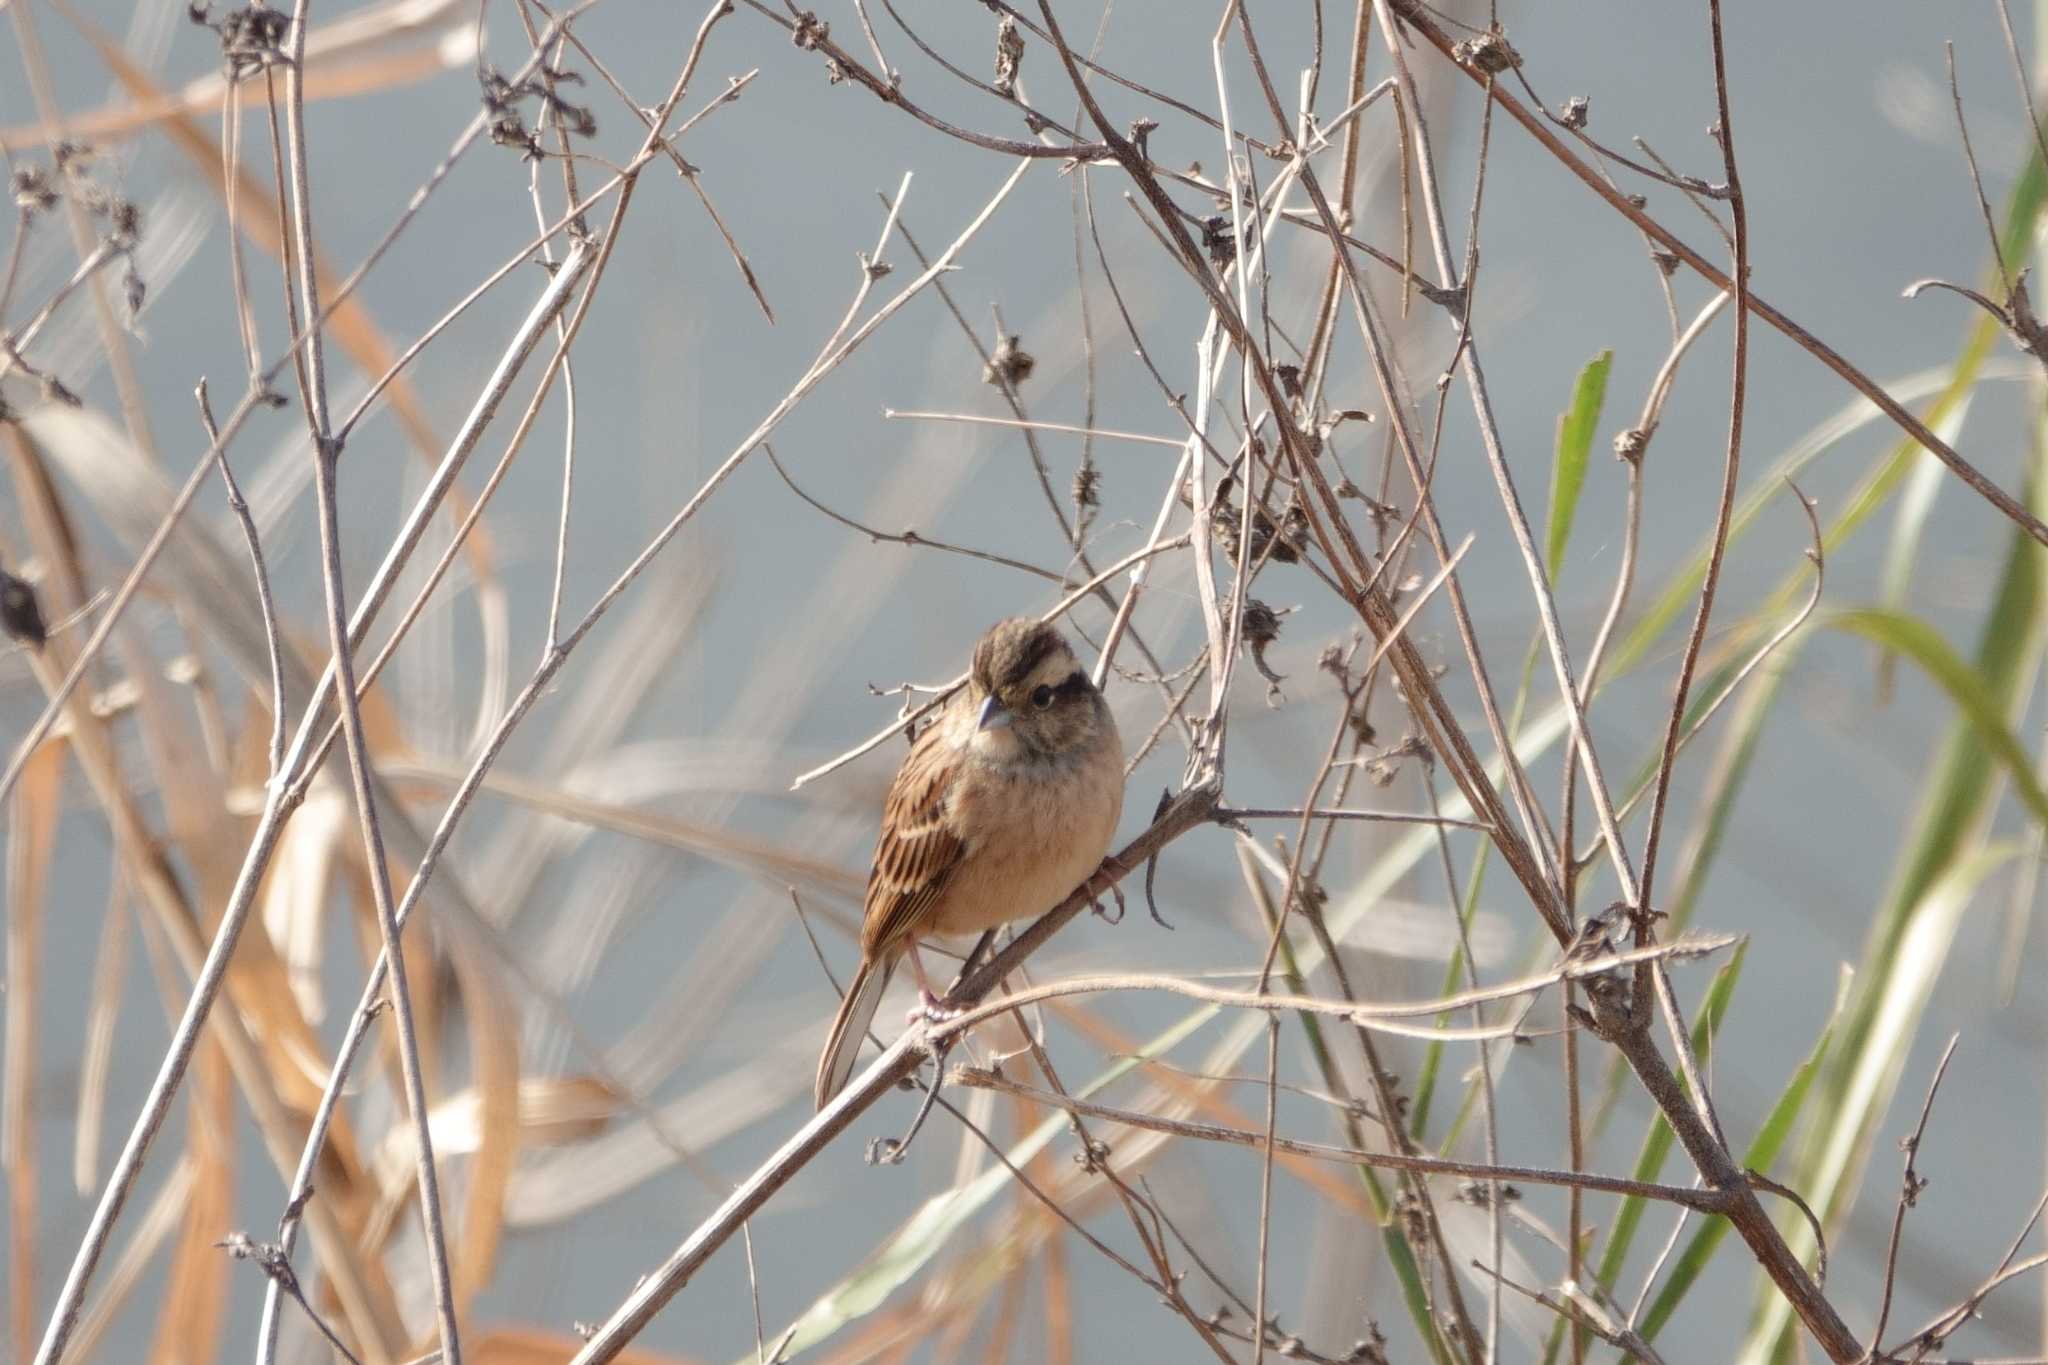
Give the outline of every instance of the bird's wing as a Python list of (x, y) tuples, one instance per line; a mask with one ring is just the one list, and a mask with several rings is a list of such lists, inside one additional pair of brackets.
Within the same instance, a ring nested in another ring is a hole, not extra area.
[(966, 852), (966, 844), (947, 827), (945, 804), (963, 758), (956, 727), (943, 715), (920, 734), (891, 785), (865, 897), (862, 938), (863, 954), (872, 959), (911, 943), (945, 891)]

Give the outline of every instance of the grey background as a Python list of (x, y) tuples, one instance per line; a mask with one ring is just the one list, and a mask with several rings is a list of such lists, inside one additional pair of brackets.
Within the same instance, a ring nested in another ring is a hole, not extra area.
[[(581, 438), (567, 602), (585, 605), (809, 364), (881, 223), (876, 195), (915, 171), (904, 220), (937, 250), (978, 208), (1009, 166), (936, 134), (849, 85), (831, 86), (785, 33), (743, 10), (717, 30), (686, 110), (730, 75), (761, 68), (683, 147), (740, 240), (777, 311), (769, 327), (740, 283), (705, 215), (672, 175), (649, 173), (575, 355)], [(1735, 131), (1754, 231), (1756, 288), (1881, 380), (1938, 364), (1954, 352), (1964, 305), (1949, 296), (1903, 302), (1899, 290), (1929, 275), (1972, 280), (1986, 258), (1947, 103), (1941, 43), (1951, 38), (1994, 205), (2026, 136), (1994, 11), (1986, 5), (1734, 5), (1727, 16)], [(876, 544), (824, 521), (752, 457), (568, 669), (563, 693), (604, 685), (590, 671), (640, 600), (716, 572), (718, 588), (628, 736), (725, 742), (752, 707), (787, 714), (765, 739), (792, 775), (887, 719), (864, 682), (939, 681), (986, 621), (1052, 600), (1046, 585), (985, 564)], [(1880, 705), (1867, 648), (1827, 637), (1799, 655), (1700, 915), (1702, 927), (1756, 935), (1715, 1086), (1735, 1141), (1743, 1142), (1825, 1017), (1839, 964), (1858, 955), (1947, 705), (1908, 671)], [(1606, 415), (1559, 604), (1582, 650), (1604, 604), (1619, 546), (1620, 474), (1605, 441), (1633, 415), (1667, 344), (1663, 307), (1634, 233), (1503, 120), (1493, 128), (1476, 319), (1508, 451), (1531, 509), (1541, 509), (1556, 415), (1580, 366), (1602, 348), (1616, 352)], [(917, 299), (782, 425), (775, 448), (808, 492), (881, 528), (930, 534), (1060, 567), (1058, 542), (1020, 445), (1010, 432), (884, 420), (881, 409), (1001, 410), (935, 296)], [(2030, 939), (2017, 1002), (2001, 1008), (1994, 990), (2003, 882), (1972, 909), (1900, 1093), (1916, 1102), (1938, 1047), (1963, 1034), (1924, 1161), (1937, 1183), (1911, 1220), (1897, 1322), (1915, 1321), (1964, 1292), (2001, 1250), (2040, 1185), (2039, 935)], [(1698, 5), (1579, 3), (1502, 9), (1536, 87), (1551, 101), (1590, 95), (1595, 132), (1613, 145), (1644, 136), (1681, 167), (1713, 174), (1711, 69)], [(239, 371), (221, 221), (189, 187), (191, 169), (159, 136), (119, 150), (111, 176), (150, 210), (152, 251), (183, 234), (194, 248), (152, 274), (141, 369), (166, 463), (180, 476), (199, 450), (190, 387), (202, 373), (228, 394)], [(884, 1228), (949, 1181), (956, 1133), (935, 1126), (922, 1161), (874, 1171), (859, 1162), (859, 1139), (895, 1130), (908, 1102), (868, 1117), (753, 1224), (771, 1331), (809, 1304)], [(463, 68), (375, 96), (308, 108), (318, 230), (329, 259), (351, 267), (439, 161), (476, 101)], [(714, 1202), (672, 1171), (569, 1225), (514, 1236), (476, 1322), (565, 1327), (604, 1315)], [(992, 301), (1039, 359), (1034, 415), (1080, 420), (1079, 345), (1068, 181), (1051, 164), (1032, 171), (948, 283), (985, 339)], [(465, 157), (362, 294), (385, 331), (403, 342), (428, 324), (534, 230), (515, 153), (482, 146)], [(91, 1203), (68, 1188), (72, 1061), (108, 864), (97, 818), (67, 823), (48, 931), (41, 1298), (47, 1303)], [(670, 997), (707, 927), (753, 883), (676, 858), (664, 860), (589, 988), (574, 997), (579, 1020), (595, 1037), (614, 1038)], [(1139, 913), (1076, 926), (1045, 969), (1242, 966), (1250, 950), (1220, 837), (1187, 840), (1166, 862), (1162, 903), (1172, 936)], [(1241, 672), (1231, 763), (1236, 802), (1292, 803), (1303, 753), (1328, 733), (1330, 692), (1313, 660), (1345, 623), (1308, 580), (1274, 575), (1260, 589), (1303, 610), (1286, 622), (1287, 706), (1267, 711)], [(1360, 1332), (1360, 1314), (1406, 1332), (1363, 1239), (1289, 1187), (1274, 1240), (1275, 1305), (1289, 1326), (1340, 1352)], [(1642, 582), (1659, 586), (1706, 527), (1725, 421), (1725, 318), (1684, 373), (1654, 448)], [(799, 934), (786, 932), (749, 986), (705, 1028), (663, 1098), (767, 1050), (805, 1079), (831, 999)], [(1529, 600), (1460, 392), (1453, 395), (1438, 494), (1447, 526), (1478, 533), (1464, 573), (1497, 679), (1511, 677), (1526, 640)], [(560, 473), (557, 399), (493, 518), (512, 600), (514, 681), (538, 654)], [(1960, 648), (2006, 545), (2007, 530), (1959, 484), (1943, 486), (1911, 598)], [(1150, 346), (1176, 386), (1191, 385), (1195, 298), (1122, 204), (1118, 177), (1094, 180), (1109, 252)], [(1101, 59), (1117, 71), (1212, 107), (1208, 41), (1215, 8), (1126, 0), (1109, 17)], [(1237, 1153), (1180, 1150), (1155, 1187), (1187, 1213), (1185, 1227), (1240, 1287), (1250, 1288), (1257, 1163)], [(1819, 366), (1762, 327), (1754, 329), (1746, 469), (1752, 473), (1849, 397)], [(1082, 1358), (1186, 1358), (1193, 1342), (1165, 1311), (1075, 1243)], [(414, 376), (441, 432), (451, 431), (539, 283), (524, 270), (425, 355)], [(607, 0), (578, 32), (644, 104), (672, 81), (700, 8)], [(372, 419), (348, 453), (344, 474), (351, 576), (359, 584), (419, 476), (389, 417)], [(646, 1333), (644, 1345), (706, 1359), (734, 1358), (752, 1347), (744, 1263), (729, 1250)], [(748, 833), (787, 835), (814, 804), (847, 812), (826, 854), (856, 869), (891, 753), (803, 794), (746, 800), (730, 817)], [(1102, 559), (1142, 542), (1172, 457), (1162, 447), (1100, 445)], [(1090, 259), (1102, 426), (1178, 434), (1152, 381), (1134, 363)], [(1562, 1146), (1553, 1041), (1517, 1063), (1502, 1090), (1506, 1160), (1552, 1161)], [(1863, 1330), (1881, 1269), (1894, 1155), (1880, 1145), (1860, 1214), (1835, 1250), (1830, 1290)], [(1754, 1298), (1744, 1261), (1727, 1252), (1667, 1337), (1676, 1360), (1718, 1358)], [(1661, 664), (1616, 687), (1596, 714), (1596, 730), (1626, 770), (1661, 723), (1677, 640)], [(1805, 530), (1788, 499), (1731, 558), (1723, 611), (1739, 612), (1799, 560)], [(1022, 136), (1014, 120), (922, 59), (877, 12), (890, 60), (926, 107), (965, 126)], [(109, 1127), (124, 1131), (166, 1035), (153, 983), (133, 970)], [(452, 674), (401, 668), (419, 748), (461, 758), (472, 661)], [(1476, 105), (1423, 53), (1447, 198), (1463, 215), (1474, 167)], [(598, 835), (535, 886), (515, 932), (540, 952), (556, 910), (580, 901), (626, 847)], [(1959, 447), (1995, 480), (2017, 487), (2022, 389), (1993, 384), (1980, 396)], [(275, 529), (270, 549), (287, 610), (310, 629), (319, 600), (309, 498)], [(901, 10), (938, 47), (971, 72), (985, 69), (991, 22), (978, 5), (907, 0)], [(33, 7), (68, 109), (99, 102), (107, 80), (90, 51), (51, 9)], [(207, 33), (158, 12), (137, 40), (170, 85), (208, 72), (217, 54)], [(1179, 565), (1159, 579), (1142, 623), (1170, 660), (1185, 659), (1201, 634)], [(1826, 516), (1894, 434), (1873, 426), (1828, 456), (1802, 483)], [(2031, 1283), (1994, 1299), (1983, 1350), (2039, 1349), (2041, 1299)], [(1362, 225), (1391, 244), (1390, 119), (1370, 114)], [(1307, 7), (1255, 6), (1262, 43), (1284, 87), (1305, 60)], [(1870, 529), (1828, 564), (1831, 603), (1874, 596), (1883, 528)], [(708, 1155), (737, 1179), (803, 1114), (792, 1102)], [(240, 1213), (252, 1233), (269, 1226), (282, 1196), (251, 1132)], [(1214, 135), (1181, 118), (1153, 136), (1162, 161), (1217, 163)], [(1420, 313), (1405, 334), (1410, 371), (1427, 383), (1448, 352), (1441, 322)], [(253, 422), (239, 461), (293, 460), (291, 410)], [(1433, 988), (1440, 969), (1371, 955), (1371, 988), (1411, 996)], [(448, 870), (483, 882), (499, 811), (486, 802)], [(1172, 741), (1132, 779), (1127, 834), (1181, 759)], [(1645, 1106), (1632, 1097), (1595, 1158), (1599, 1170), (1632, 1161)], [(594, 80), (595, 149), (617, 157), (639, 141)], [(1333, 394), (1377, 408), (1354, 341), (1332, 367)], [(17, 54), (0, 67), (0, 124), (34, 117)], [(529, 773), (562, 701), (539, 710), (503, 761)], [(281, 335), (273, 267), (252, 254), (267, 355)], [(1651, 210), (1705, 250), (1699, 217), (1668, 190), (1650, 189)], [(1455, 642), (1440, 615), (1427, 619), (1454, 696), (1470, 703)], [(31, 279), (47, 288), (71, 263), (57, 233), (37, 241)], [(505, 67), (522, 59), (510, 13), (493, 7), (487, 49)], [(150, 1313), (132, 1311), (107, 1351), (121, 1360), (149, 1349)], [(1151, 728), (1150, 695), (1128, 684), (1115, 694), (1128, 738)], [(353, 998), (359, 967), (337, 931), (330, 1010)], [(258, 1280), (238, 1281), (229, 1350), (249, 1345)], [(1035, 42), (1026, 87), (1049, 110), (1068, 109)], [(1143, 1002), (1105, 1008), (1139, 1035), (1179, 1012)], [(1292, 280), (1318, 275), (1310, 241), (1285, 239), (1277, 261)], [(1329, 880), (1363, 864), (1377, 835), (1343, 839)], [(1526, 943), (1526, 915), (1495, 882), (1485, 902)], [(9, 717), (33, 714), (33, 683), (8, 663)], [(450, 657), (473, 660), (473, 614), (455, 612)], [(827, 5), (836, 38), (863, 51), (849, 5)], [(74, 369), (89, 400), (113, 410), (105, 372)], [(1259, 104), (1239, 64), (1232, 105), (1248, 127)], [(1057, 480), (1078, 455), (1073, 438), (1047, 438)], [(1094, 29), (1093, 6), (1060, 6), (1071, 37)], [(113, 32), (130, 24), (118, 2), (82, 7)], [(1282, 1110), (1298, 1132), (1326, 1137), (1321, 1116)], [(1142, 112), (1127, 91), (1104, 92), (1119, 118)], [(1441, 886), (1418, 874), (1407, 894), (1436, 903)], [(664, 809), (718, 811), (708, 798), (667, 799)], [(1561, 1203), (1532, 1193), (1531, 1206), (1561, 1224)], [(1690, 828), (1684, 775), (1673, 830)], [(102, 534), (110, 575), (128, 561)]]

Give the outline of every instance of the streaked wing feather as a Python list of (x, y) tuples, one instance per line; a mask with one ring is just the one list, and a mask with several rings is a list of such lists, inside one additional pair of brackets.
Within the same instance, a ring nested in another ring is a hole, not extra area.
[(943, 809), (957, 769), (958, 751), (953, 729), (942, 717), (919, 736), (891, 786), (865, 898), (862, 940), (864, 954), (872, 958), (907, 945), (945, 890), (965, 851), (965, 844), (946, 827)]

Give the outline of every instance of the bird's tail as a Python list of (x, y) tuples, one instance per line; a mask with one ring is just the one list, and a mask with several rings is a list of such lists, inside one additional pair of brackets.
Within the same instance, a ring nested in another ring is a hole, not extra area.
[(816, 1107), (822, 1110), (849, 1080), (858, 1059), (862, 1043), (893, 973), (893, 962), (878, 962), (864, 957), (850, 984), (834, 1019), (819, 1064), (815, 1084)]

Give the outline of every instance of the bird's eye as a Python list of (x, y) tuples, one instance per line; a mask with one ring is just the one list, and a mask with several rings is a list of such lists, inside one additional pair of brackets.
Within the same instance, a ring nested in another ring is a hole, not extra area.
[(1052, 704), (1055, 694), (1055, 689), (1048, 685), (1040, 685), (1031, 693), (1031, 699), (1034, 706), (1042, 710), (1048, 708)]

